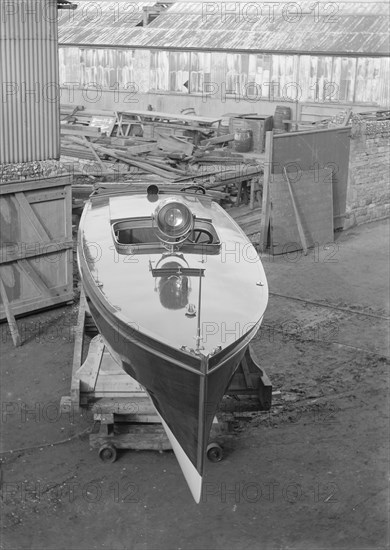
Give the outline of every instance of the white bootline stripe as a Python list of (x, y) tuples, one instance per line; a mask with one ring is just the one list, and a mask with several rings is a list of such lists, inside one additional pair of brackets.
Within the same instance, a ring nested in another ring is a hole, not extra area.
[(202, 490), (202, 476), (198, 472), (177, 440), (163, 418), (159, 415), (163, 426), (166, 432), (175, 454), (194, 499), (198, 503), (200, 502)]

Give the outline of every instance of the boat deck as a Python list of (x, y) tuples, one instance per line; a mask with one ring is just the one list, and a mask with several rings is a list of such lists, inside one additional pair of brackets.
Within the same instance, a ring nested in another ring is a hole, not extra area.
[[(202, 346), (204, 356), (213, 355), (218, 348), (223, 350), (234, 343), (261, 321), (267, 303), (268, 289), (265, 273), (256, 252), (225, 210), (212, 201), (201, 203), (197, 195), (188, 196), (188, 205), (199, 218), (210, 219), (222, 244), (218, 253), (205, 253), (201, 250), (168, 255), (164, 248), (121, 256), (116, 253), (110, 223), (136, 216), (150, 216), (158, 203), (152, 205), (143, 195), (110, 198), (102, 202), (98, 201), (85, 208), (80, 229), (80, 239), (79, 256), (83, 281), (96, 293), (96, 300), (104, 301), (111, 308), (114, 321), (122, 319), (134, 329), (151, 338), (160, 341), (174, 349), (193, 349), (197, 331), (198, 317), (186, 315), (186, 304), (193, 304), (197, 309), (201, 285), (201, 316)], [(182, 296), (184, 306), (168, 303), (166, 297), (169, 288), (162, 276), (154, 276), (149, 266), (156, 268), (168, 261), (178, 263), (194, 270), (204, 270), (204, 279), (202, 285), (199, 276), (188, 276), (188, 289)], [(256, 224), (257, 211), (244, 214)]]

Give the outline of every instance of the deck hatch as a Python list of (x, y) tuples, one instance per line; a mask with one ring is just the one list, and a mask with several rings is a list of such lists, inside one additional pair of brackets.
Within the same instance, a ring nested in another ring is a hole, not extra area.
[[(152, 217), (143, 217), (117, 221), (112, 224), (112, 236), (116, 249), (119, 254), (129, 255), (147, 253), (160, 253), (164, 251), (165, 247), (158, 237), (153, 222)], [(221, 244), (220, 239), (210, 219), (195, 218), (194, 228), (184, 242), (172, 243), (184, 253), (208, 254), (219, 254)]]

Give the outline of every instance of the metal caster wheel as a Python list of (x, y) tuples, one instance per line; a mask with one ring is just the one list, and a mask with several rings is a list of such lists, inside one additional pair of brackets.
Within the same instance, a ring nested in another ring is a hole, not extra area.
[(223, 457), (223, 450), (221, 446), (216, 443), (210, 443), (207, 448), (207, 457), (211, 462), (215, 463), (221, 461)]
[(103, 445), (99, 450), (99, 457), (103, 463), (114, 463), (117, 457), (117, 452), (116, 448), (112, 445)]

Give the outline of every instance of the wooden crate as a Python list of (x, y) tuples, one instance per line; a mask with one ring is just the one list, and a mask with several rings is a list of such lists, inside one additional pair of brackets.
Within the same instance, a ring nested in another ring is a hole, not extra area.
[(265, 146), (265, 138), (266, 132), (272, 130), (273, 122), (273, 117), (271, 116), (253, 114), (251, 115), (236, 115), (235, 117), (231, 117), (229, 123), (229, 132), (233, 133), (238, 130), (247, 129), (252, 130), (253, 142), (252, 150), (257, 153), (261, 153), (264, 152)]
[[(0, 184), (0, 276), (8, 302), (14, 315), (21, 315), (51, 306), (73, 300), (73, 251), (71, 209), (71, 178), (66, 176), (39, 179)], [(6, 313), (3, 298), (0, 302), (0, 320), (5, 319)]]
[(253, 139), (253, 151), (257, 153), (262, 153), (265, 149), (265, 140), (266, 132), (272, 130), (273, 124), (273, 116), (249, 115), (243, 115), (242, 117), (252, 131)]

